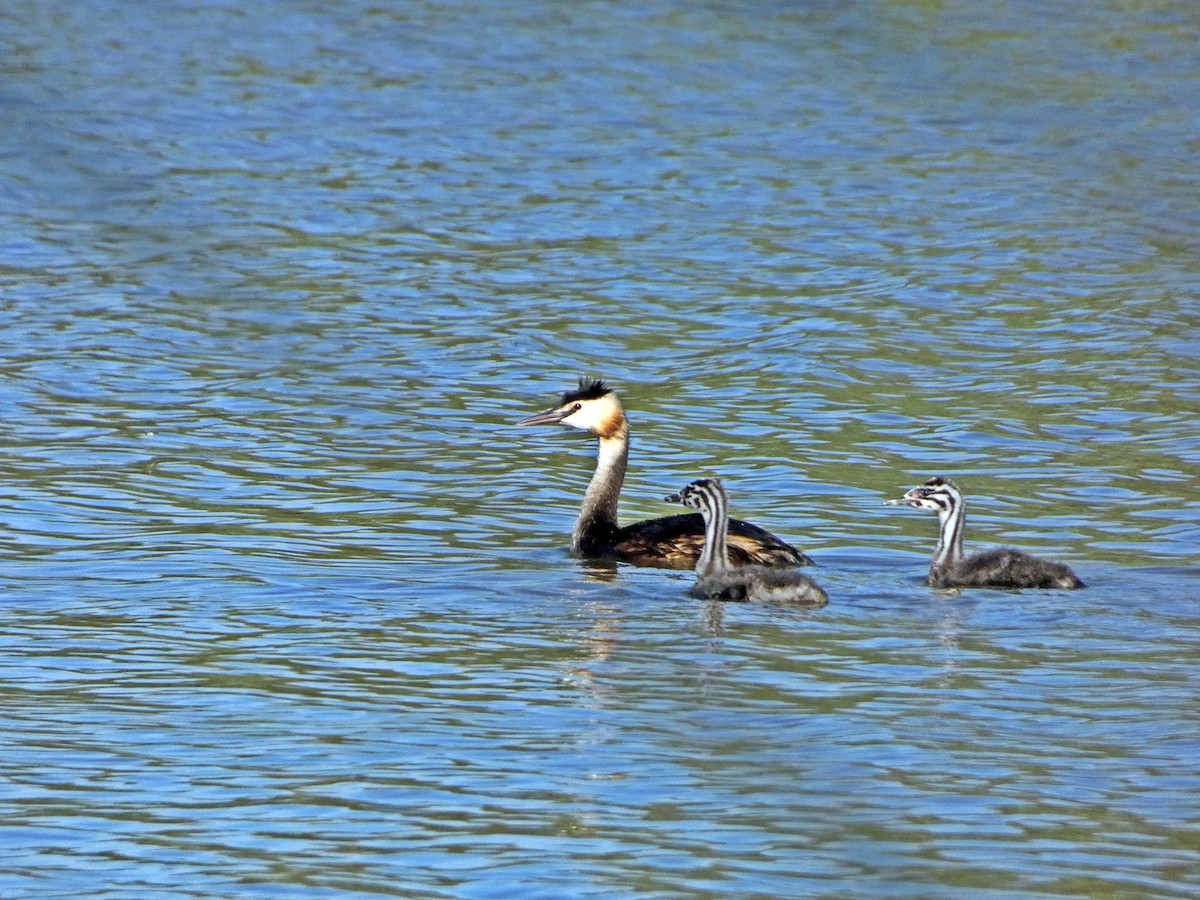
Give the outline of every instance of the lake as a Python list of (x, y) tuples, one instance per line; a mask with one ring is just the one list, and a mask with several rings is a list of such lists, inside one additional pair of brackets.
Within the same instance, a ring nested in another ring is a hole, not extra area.
[[(1200, 6), (1179, 0), (1052, 7), (1032, 2), (699, 2), (99, 3), (15, 0), (0, 15), (0, 412), (6, 427), (0, 462), (0, 894), (7, 898), (642, 897), (1195, 897), (1200, 891), (1200, 255)], [(572, 559), (566, 543), (595, 459), (595, 439), (571, 428), (515, 428), (583, 377), (605, 377), (624, 401), (634, 433), (622, 522), (676, 513), (662, 498), (702, 474), (724, 479), (734, 515), (764, 526), (809, 552), (831, 603), (820, 610), (690, 600), (691, 574)], [(924, 585), (937, 520), (884, 502), (933, 475), (953, 476), (969, 497), (968, 549), (1007, 544), (1071, 564), (1086, 591), (934, 591)]]

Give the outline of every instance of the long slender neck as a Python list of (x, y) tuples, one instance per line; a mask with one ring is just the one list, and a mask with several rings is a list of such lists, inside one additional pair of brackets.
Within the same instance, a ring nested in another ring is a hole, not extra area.
[(585, 495), (572, 535), (572, 548), (576, 553), (591, 549), (588, 544), (609, 539), (618, 527), (618, 501), (627, 468), (629, 449), (629, 430), (627, 422), (623, 420), (611, 436), (601, 437), (599, 441), (597, 465)]
[(947, 494), (946, 499), (948, 506), (945, 510), (939, 511), (940, 529), (938, 541), (931, 564), (931, 573), (944, 571), (954, 566), (961, 561), (964, 555), (963, 548), (963, 534), (965, 523), (965, 502), (959, 497)]
[(728, 515), (727, 500), (723, 494), (715, 491), (703, 495), (703, 502), (700, 508), (705, 524), (705, 543), (697, 562), (695, 571), (698, 577), (709, 577), (731, 569), (728, 553)]

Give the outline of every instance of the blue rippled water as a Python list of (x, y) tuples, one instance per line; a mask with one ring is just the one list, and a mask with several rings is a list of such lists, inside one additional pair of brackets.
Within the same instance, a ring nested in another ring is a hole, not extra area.
[[(1190, 3), (1102, 3), (1066, 12), (1030, 3), (698, 4), (255, 3), (16, 3), (0, 13), (0, 411), (7, 436), (0, 458), (0, 835), (3, 897), (509, 896), (1192, 897), (1200, 888), (1200, 686), (1197, 675), (1200, 539), (1195, 50), (1200, 16)], [(832, 600), (822, 611), (698, 604), (684, 596), (689, 574), (583, 563), (566, 555), (567, 538), (593, 463), (593, 439), (570, 429), (516, 429), (584, 374), (608, 378), (627, 404), (634, 441), (622, 520), (674, 513), (660, 498), (700, 474), (725, 478), (735, 511), (805, 548)], [(935, 593), (923, 585), (936, 522), (882, 502), (933, 474), (953, 475), (969, 494), (969, 546), (1009, 543), (1071, 563), (1087, 591)]]

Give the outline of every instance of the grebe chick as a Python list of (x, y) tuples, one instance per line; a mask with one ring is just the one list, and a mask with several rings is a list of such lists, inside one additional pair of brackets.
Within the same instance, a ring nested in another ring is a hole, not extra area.
[(899, 498), (886, 501), (890, 505), (905, 505), (937, 513), (940, 521), (940, 533), (931, 564), (927, 583), (934, 588), (983, 587), (1010, 588), (1047, 588), (1078, 589), (1086, 586), (1067, 565), (1042, 559), (1011, 548), (999, 548), (985, 551), (963, 558), (963, 535), (965, 520), (965, 502), (961, 490), (949, 479), (934, 477)]
[[(627, 467), (631, 429), (618, 396), (602, 381), (581, 379), (577, 390), (565, 392), (556, 407), (515, 423), (521, 426), (562, 424), (588, 431), (599, 437), (598, 461), (572, 533), (571, 550), (576, 556), (615, 559), (639, 565), (681, 569), (694, 567), (704, 544), (704, 522), (699, 514), (683, 514), (648, 520), (621, 527), (617, 516), (618, 501)], [(812, 565), (812, 561), (799, 550), (758, 526), (734, 519), (730, 523), (730, 555), (735, 565), (754, 564), (777, 566)]]
[(664, 499), (670, 502), (678, 502), (699, 510), (706, 526), (704, 549), (695, 568), (697, 580), (688, 594), (701, 599), (736, 601), (760, 601), (802, 604), (815, 607), (823, 606), (829, 601), (826, 592), (810, 578), (792, 569), (771, 568), (755, 565), (732, 568), (729, 563), (727, 538), (728, 514), (728, 497), (719, 479), (701, 479), (689, 483), (679, 492)]

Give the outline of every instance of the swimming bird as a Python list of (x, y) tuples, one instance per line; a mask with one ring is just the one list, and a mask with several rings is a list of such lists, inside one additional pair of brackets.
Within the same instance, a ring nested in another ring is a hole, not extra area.
[[(704, 545), (704, 521), (699, 514), (683, 514), (648, 520), (624, 526), (618, 525), (618, 500), (627, 469), (630, 438), (629, 423), (617, 394), (601, 380), (580, 379), (578, 390), (564, 392), (557, 406), (516, 423), (521, 426), (563, 424), (591, 432), (599, 439), (597, 465), (586, 492), (579, 515), (572, 531), (571, 550), (576, 556), (617, 559), (639, 565), (681, 569), (694, 567)], [(812, 561), (801, 551), (758, 526), (738, 520), (729, 521), (729, 554), (734, 565), (755, 564), (774, 566), (812, 565)]]
[(714, 477), (692, 481), (679, 492), (665, 498), (669, 502), (678, 502), (699, 510), (706, 527), (704, 548), (695, 568), (697, 580), (688, 593), (696, 598), (733, 601), (770, 601), (823, 606), (829, 601), (826, 592), (810, 578), (794, 570), (750, 565), (734, 568), (730, 566), (727, 546), (728, 498), (722, 482)]
[(1078, 589), (1086, 586), (1067, 565), (1042, 559), (1011, 548), (999, 548), (985, 551), (963, 558), (963, 534), (965, 522), (965, 502), (962, 492), (953, 481), (940, 477), (933, 477), (920, 486), (912, 489), (901, 498), (885, 501), (890, 505), (905, 505), (937, 513), (940, 521), (940, 533), (931, 564), (927, 584), (936, 588), (981, 587), (1014, 588), (1047, 588)]

